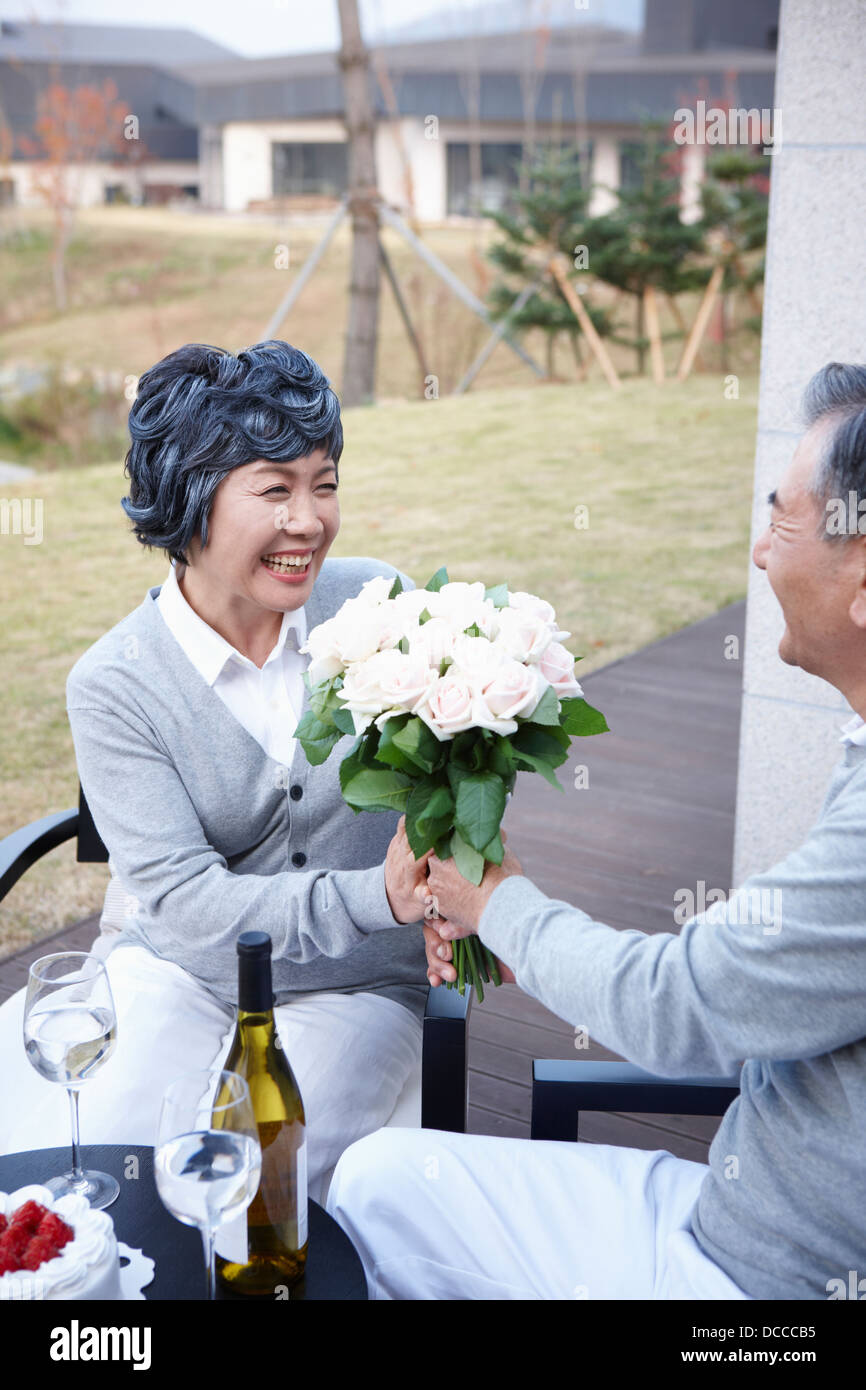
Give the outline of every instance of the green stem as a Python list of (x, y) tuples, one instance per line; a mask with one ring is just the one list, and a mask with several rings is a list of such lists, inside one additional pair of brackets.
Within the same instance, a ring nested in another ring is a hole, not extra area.
[(495, 955), (485, 946), (484, 951), (486, 956), (491, 978), (493, 983), (496, 987), (500, 986), (502, 982)]
[(479, 972), (476, 960), (476, 954), (474, 949), (475, 938), (466, 938), (467, 955), (473, 984), (476, 990), (479, 1002), (483, 1002), (484, 995)]

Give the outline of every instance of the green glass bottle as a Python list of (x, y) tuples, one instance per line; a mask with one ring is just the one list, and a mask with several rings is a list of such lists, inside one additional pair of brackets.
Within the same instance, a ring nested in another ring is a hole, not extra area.
[(308, 1217), (305, 1114), (299, 1088), (275, 1028), (271, 963), (272, 942), (267, 932), (249, 931), (240, 934), (237, 944), (239, 973), (237, 1030), (223, 1068), (240, 1073), (248, 1081), (262, 1152), (262, 1174), (258, 1190), (245, 1215), (217, 1230), (215, 1247), (217, 1284), (232, 1294), (255, 1297), (287, 1298), (289, 1289), (303, 1276), (306, 1261)]

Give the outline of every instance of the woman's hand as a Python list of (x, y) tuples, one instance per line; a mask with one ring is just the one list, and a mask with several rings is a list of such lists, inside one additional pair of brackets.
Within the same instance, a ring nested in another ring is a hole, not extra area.
[(405, 815), (400, 818), (397, 830), (388, 848), (385, 863), (385, 884), (386, 894), (394, 919), (403, 924), (413, 923), (424, 917), (424, 899), (429, 891), (426, 878), (428, 860), (432, 851), (428, 851), (420, 860), (416, 860), (405, 831)]
[[(427, 919), (423, 928), (428, 969), (426, 974), (433, 989), (448, 981), (456, 981), (456, 970), (453, 965), (453, 947), (439, 935), (438, 926), (448, 926), (443, 919)], [(515, 983), (515, 977), (511, 970), (497, 957), (502, 983)]]

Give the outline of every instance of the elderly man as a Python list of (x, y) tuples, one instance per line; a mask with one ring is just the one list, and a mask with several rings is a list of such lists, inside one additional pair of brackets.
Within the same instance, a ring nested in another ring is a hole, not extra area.
[[(853, 1271), (866, 1275), (866, 566), (866, 519), (858, 527), (860, 509), (866, 511), (866, 367), (833, 364), (812, 378), (805, 399), (808, 428), (785, 475), (770, 497), (771, 520), (753, 550), (784, 612), (781, 660), (824, 678), (842, 693), (858, 716), (841, 731), (844, 748), (817, 821), (801, 848), (684, 926), (678, 935), (612, 930), (565, 901), (552, 900), (524, 876), (512, 851), (474, 887), (461, 878), (452, 862), (430, 857), (428, 882), (440, 930), (427, 929), (431, 982), (454, 978), (447, 940), (476, 931), (520, 986), (566, 1020), (586, 1025), (598, 1043), (664, 1077), (733, 1074), (743, 1058), (740, 1094), (723, 1118), (705, 1166), (660, 1151), (383, 1129), (349, 1147), (337, 1167), (327, 1206), (361, 1251), (372, 1297), (387, 1299), (811, 1299), (838, 1296)], [(772, 924), (749, 905), (771, 900), (781, 908)], [(849, 524), (838, 525), (843, 501)]]

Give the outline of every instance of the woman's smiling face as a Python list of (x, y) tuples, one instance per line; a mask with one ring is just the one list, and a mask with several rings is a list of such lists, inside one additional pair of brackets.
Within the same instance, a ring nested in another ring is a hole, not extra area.
[[(305, 604), (340, 524), (336, 466), (322, 448), (307, 456), (284, 462), (260, 460), (234, 468), (217, 487), (208, 520), (208, 543), (203, 549), (197, 536), (187, 553), (198, 584), (214, 597), (218, 592), (230, 605), (243, 598), (272, 611), (294, 610)], [(286, 564), (289, 554), (312, 555), (305, 569), (289, 569)]]

